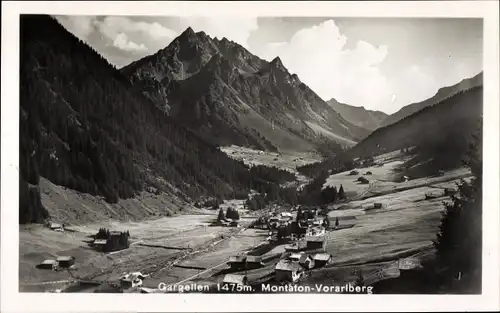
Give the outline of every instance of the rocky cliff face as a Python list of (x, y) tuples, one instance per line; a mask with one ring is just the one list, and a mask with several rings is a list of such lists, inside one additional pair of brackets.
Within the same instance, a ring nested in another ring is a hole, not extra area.
[(294, 74), (290, 74), (278, 57), (267, 63), (236, 43), (225, 39), (213, 39), (202, 32), (195, 33), (192, 29), (188, 28), (167, 47), (153, 55), (141, 59), (123, 68), (121, 72), (128, 76), (136, 88), (177, 120), (218, 145), (234, 144), (254, 147), (262, 149), (312, 150), (326, 140), (334, 141), (344, 146), (351, 146), (370, 132), (365, 128), (355, 125), (344, 118), (317, 95)]

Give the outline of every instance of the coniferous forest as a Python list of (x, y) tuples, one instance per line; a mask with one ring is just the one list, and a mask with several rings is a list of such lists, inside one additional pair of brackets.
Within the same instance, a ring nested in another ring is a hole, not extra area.
[(148, 185), (166, 192), (173, 192), (171, 186), (178, 188), (184, 196), (194, 198), (204, 195), (223, 197), (248, 191), (257, 173), (251, 173), (243, 163), (228, 158), (224, 153), (175, 122), (146, 98), (134, 90), (127, 79), (92, 48), (67, 31), (53, 17), (36, 15), (22, 15), (21, 19), (20, 106), (20, 178), (21, 195), (30, 193), (28, 197), (21, 196), (20, 211), (20, 223), (39, 222), (47, 216), (36, 188), (40, 175), (54, 183), (79, 191), (103, 197), (112, 204), (120, 198), (129, 198)]

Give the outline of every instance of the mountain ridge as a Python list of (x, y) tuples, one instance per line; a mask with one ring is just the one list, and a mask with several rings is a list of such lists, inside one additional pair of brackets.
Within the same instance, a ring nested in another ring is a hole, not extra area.
[[(336, 142), (341, 146), (351, 146), (370, 132), (365, 128), (352, 124), (331, 107), (298, 78), (297, 74), (291, 74), (283, 64), (279, 56), (268, 62), (252, 54), (237, 43), (224, 39), (212, 38), (201, 32), (197, 33), (186, 30), (168, 46), (155, 54), (134, 62), (121, 70), (140, 91), (184, 125), (205, 136), (217, 145), (235, 144), (262, 149), (313, 150), (325, 139)], [(208, 75), (210, 71), (217, 75)]]
[(442, 87), (436, 92), (436, 94), (426, 100), (410, 104), (402, 108), (398, 111), (388, 116), (383, 122), (381, 126), (386, 126), (394, 123), (426, 107), (436, 104), (449, 97), (463, 91), (482, 85), (483, 81), (483, 71), (471, 77), (464, 79), (457, 83), (453, 85)]
[(384, 119), (389, 115), (381, 111), (369, 110), (364, 107), (358, 107), (338, 102), (336, 99), (332, 98), (326, 102), (334, 109), (338, 112), (347, 120), (356, 125), (367, 129), (372, 131), (381, 126)]

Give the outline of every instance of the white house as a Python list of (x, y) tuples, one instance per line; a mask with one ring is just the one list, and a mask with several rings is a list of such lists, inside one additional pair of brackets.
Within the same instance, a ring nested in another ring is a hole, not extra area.
[(122, 287), (127, 288), (133, 288), (142, 286), (143, 280), (148, 276), (138, 272), (134, 272), (123, 275), (120, 279), (120, 283)]

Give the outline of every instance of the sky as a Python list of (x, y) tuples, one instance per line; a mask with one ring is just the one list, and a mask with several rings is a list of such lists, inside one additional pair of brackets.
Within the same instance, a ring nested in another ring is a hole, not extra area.
[(88, 44), (119, 68), (143, 57), (152, 54), (165, 47), (189, 26), (197, 32), (203, 31), (212, 37), (224, 38), (237, 42), (254, 54), (269, 61), (278, 56), (290, 72), (295, 74), (324, 100), (334, 98), (340, 102), (392, 114), (404, 106), (430, 98), (442, 87), (453, 85), (482, 71), (483, 27), (482, 19), (454, 18), (370, 18), (302, 17), (195, 17), (109, 16), (56, 16), (63, 26)]

